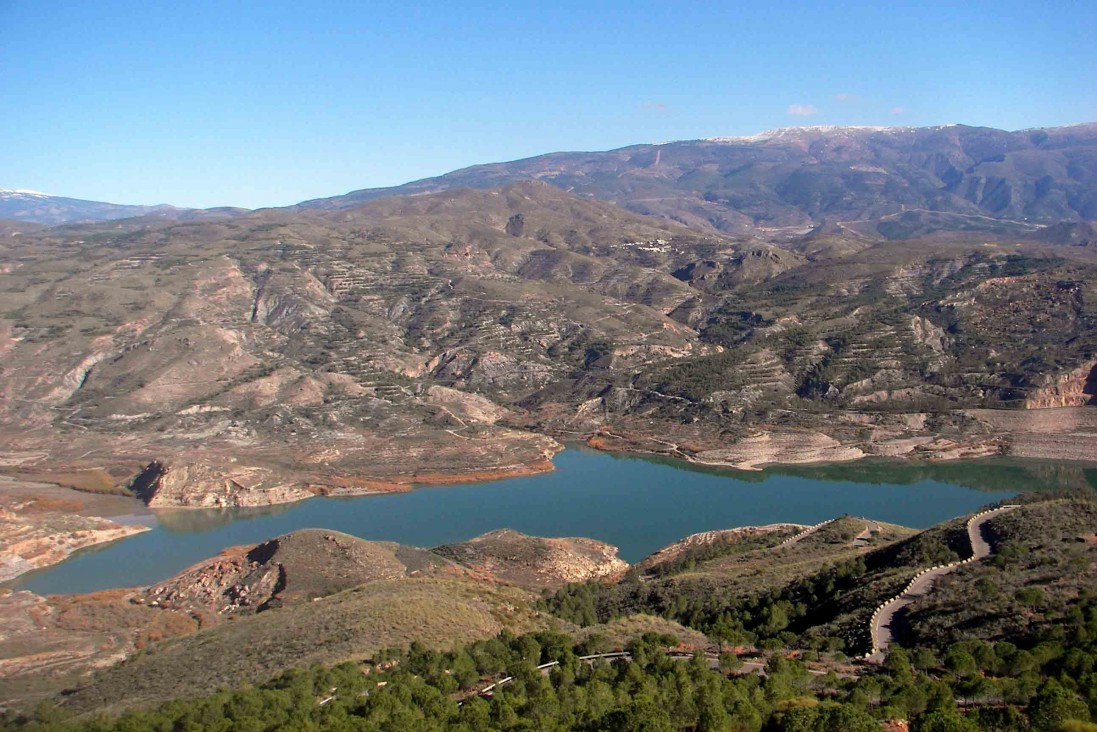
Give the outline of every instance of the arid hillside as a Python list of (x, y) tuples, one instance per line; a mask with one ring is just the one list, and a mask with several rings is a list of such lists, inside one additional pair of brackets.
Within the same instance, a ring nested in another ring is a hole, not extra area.
[[(24, 591), (0, 593), (0, 705), (24, 706), (36, 697), (78, 687), (74, 706), (125, 706), (235, 685), (246, 679), (261, 681), (300, 664), (343, 661), (416, 642), (442, 648), (508, 631), (512, 633), (547, 627), (552, 621), (534, 607), (538, 591), (592, 578), (617, 576), (627, 568), (613, 547), (594, 540), (527, 537), (513, 532), (496, 532), (462, 544), (430, 550), (384, 542), (370, 542), (326, 529), (302, 530), (252, 546), (229, 549), (153, 586), (77, 595), (42, 597)], [(97, 679), (93, 672), (114, 667)]]
[[(733, 528), (687, 537), (632, 567), (622, 564), (612, 547), (585, 539), (545, 539), (500, 530), (460, 544), (428, 550), (363, 540), (325, 530), (300, 531), (215, 557), (150, 588), (42, 598), (23, 592), (0, 595), (1, 633), (0, 702), (16, 710), (55, 695), (61, 713), (113, 712), (270, 680), (287, 670), (318, 663), (384, 664), (412, 641), (415, 654), (549, 627), (584, 644), (590, 653), (628, 652), (638, 637), (666, 636), (686, 660), (698, 650), (713, 666), (744, 674), (775, 674), (773, 657), (804, 659), (817, 677), (833, 671), (842, 679), (872, 678), (881, 668), (865, 656), (878, 609), (931, 567), (953, 567), (889, 621), (894, 647), (923, 648), (922, 665), (950, 667), (953, 648), (999, 647), (1036, 653), (1089, 604), (1096, 510), (1091, 494), (1023, 496), (1008, 506), (916, 531), (862, 517), (842, 516), (811, 527), (784, 524)], [(975, 535), (985, 548), (974, 560), (973, 524), (985, 516)], [(1009, 689), (1010, 698), (1025, 698), (1025, 691)], [(743, 658), (720, 658), (720, 649)], [(471, 674), (461, 688), (477, 686)]]
[[(184, 222), (145, 218), (26, 231), (0, 239), (0, 370), (0, 463), (19, 477), (103, 490), (132, 490), (153, 506), (243, 506), (295, 501), (314, 495), (401, 490), (417, 485), (544, 471), (561, 438), (586, 437), (606, 449), (635, 449), (748, 468), (770, 463), (850, 460), (866, 454), (945, 458), (1011, 453), (1064, 457), (1092, 455), (1092, 370), (1097, 358), (1091, 249), (1043, 242), (887, 241), (837, 229), (783, 239), (705, 234), (529, 181), (494, 190), (460, 190), (380, 200), (338, 211), (277, 209)], [(1002, 429), (999, 408), (1082, 407), (1052, 433), (1021, 418)]]

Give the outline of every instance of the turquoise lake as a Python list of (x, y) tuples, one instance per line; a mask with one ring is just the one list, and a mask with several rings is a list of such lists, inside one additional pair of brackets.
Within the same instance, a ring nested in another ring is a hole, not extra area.
[(784, 521), (811, 524), (848, 513), (921, 529), (1023, 491), (1065, 487), (1097, 487), (1097, 469), (1066, 464), (996, 460), (932, 465), (874, 461), (816, 467), (788, 467), (749, 473), (709, 469), (675, 461), (616, 456), (574, 446), (555, 456), (555, 472), (536, 476), (353, 498), (318, 498), (290, 505), (244, 510), (163, 510), (130, 519), (150, 523), (153, 530), (118, 542), (85, 550), (58, 565), (24, 575), (6, 586), (42, 594), (83, 592), (157, 582), (230, 546), (252, 544), (302, 528), (329, 528), (372, 540), (385, 540), (426, 547), (464, 540), (495, 529), (510, 528), (537, 536), (588, 536), (620, 547), (620, 557), (631, 563), (676, 540), (701, 531)]

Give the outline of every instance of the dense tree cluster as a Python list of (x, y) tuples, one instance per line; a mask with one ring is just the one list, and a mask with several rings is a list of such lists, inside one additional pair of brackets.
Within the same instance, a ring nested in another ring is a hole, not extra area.
[[(735, 657), (669, 654), (674, 637), (649, 634), (630, 643), (625, 658), (585, 660), (581, 656), (602, 650), (597, 635), (578, 647), (570, 635), (546, 632), (518, 636), (504, 635), (442, 654), (414, 643), (409, 650), (384, 652), (369, 663), (295, 670), (261, 686), (194, 699), (170, 702), (154, 710), (128, 712), (119, 717), (65, 722), (57, 708), (42, 706), (32, 718), (8, 719), (6, 728), (41, 731), (124, 732), (347, 730), (378, 732), (421, 730), (509, 731), (540, 730), (807, 732), (877, 732), (884, 720), (911, 719), (917, 732), (942, 732), (1094, 730), (1088, 720), (1097, 710), (1097, 601), (1078, 607), (1064, 629), (1068, 643), (1031, 637), (1032, 646), (971, 641), (953, 645), (941, 656), (925, 648), (892, 651), (883, 667), (852, 675), (812, 672), (803, 661), (771, 653), (762, 675), (739, 670)], [(486, 699), (477, 692), (502, 677), (511, 679)]]

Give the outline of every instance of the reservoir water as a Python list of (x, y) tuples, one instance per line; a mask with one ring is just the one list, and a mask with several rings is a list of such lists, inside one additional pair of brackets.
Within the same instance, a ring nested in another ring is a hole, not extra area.
[(556, 472), (536, 476), (353, 498), (318, 498), (294, 504), (249, 510), (161, 510), (145, 517), (153, 530), (118, 542), (84, 550), (58, 565), (24, 575), (7, 586), (43, 594), (83, 592), (154, 583), (231, 546), (250, 545), (301, 528), (328, 528), (372, 540), (387, 540), (424, 547), (459, 541), (502, 527), (537, 536), (588, 536), (620, 547), (620, 557), (631, 563), (676, 540), (700, 531), (777, 522), (815, 523), (847, 513), (921, 529), (1029, 489), (1097, 486), (1097, 469), (1053, 463), (990, 461), (930, 465), (890, 462), (864, 462), (816, 467), (788, 467), (750, 473), (707, 469), (680, 462), (619, 456), (573, 447), (555, 456)]

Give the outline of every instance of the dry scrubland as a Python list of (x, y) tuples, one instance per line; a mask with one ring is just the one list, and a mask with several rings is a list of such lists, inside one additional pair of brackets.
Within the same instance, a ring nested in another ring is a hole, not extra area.
[(776, 463), (845, 461), (868, 455), (935, 460), (1001, 455), (1089, 458), (1097, 438), (1088, 404), (1094, 394), (1094, 250), (997, 232), (976, 243), (962, 237), (901, 241), (845, 230), (703, 233), (527, 180), (496, 190), (456, 190), (409, 198), (382, 198), (354, 208), (270, 210), (181, 221), (148, 218), (50, 228), (0, 239), (0, 365), (8, 376), (0, 387), (0, 466), (7, 474), (101, 491), (133, 489), (155, 506), (229, 507), (294, 501), (314, 495), (403, 490), (417, 484), (481, 479), (547, 470), (561, 438), (589, 438), (596, 447), (652, 452), (746, 469)]

